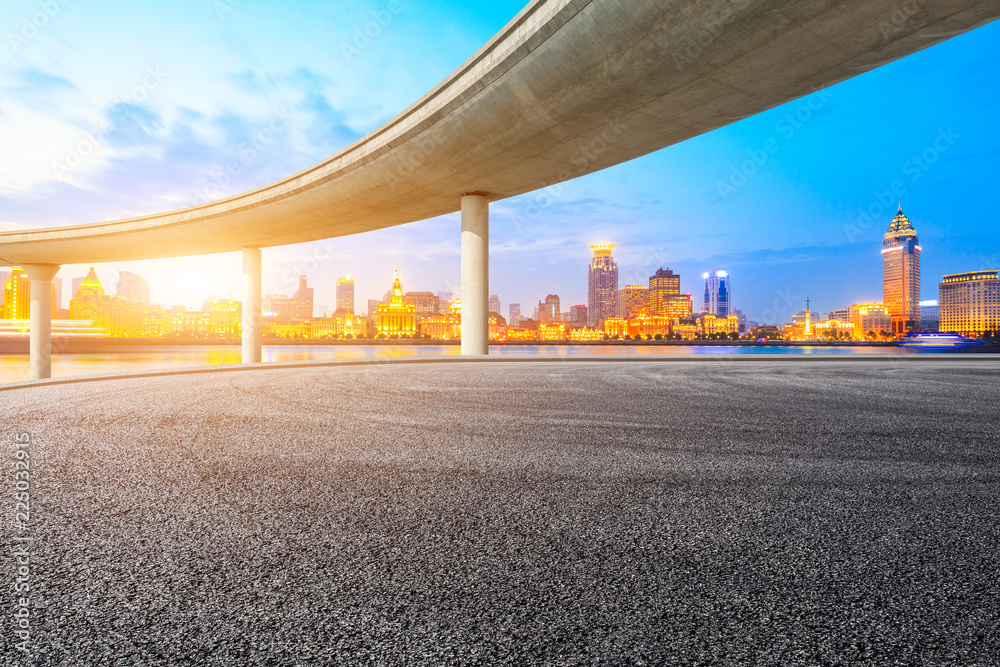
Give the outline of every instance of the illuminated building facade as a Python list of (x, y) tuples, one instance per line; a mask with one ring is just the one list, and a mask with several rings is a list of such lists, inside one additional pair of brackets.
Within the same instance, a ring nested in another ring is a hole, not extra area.
[(674, 325), (673, 331), (676, 336), (684, 340), (693, 340), (698, 338), (703, 335), (702, 327), (697, 322), (688, 320), (689, 321), (679, 322)]
[(887, 307), (881, 303), (860, 303), (849, 306), (848, 320), (852, 327), (852, 334), (855, 339), (862, 340), (868, 338), (881, 338), (882, 332), (891, 333), (892, 325), (892, 319)]
[(854, 331), (854, 326), (848, 321), (836, 319), (829, 319), (818, 322), (815, 326), (813, 335), (817, 338), (824, 338), (834, 340), (850, 340), (855, 338)]
[(488, 340), (500, 340), (506, 332), (506, 322), (503, 317), (494, 311), (490, 315), (488, 319)]
[(495, 313), (499, 314), (501, 311), (501, 302), (498, 295), (494, 294), (490, 295), (488, 303), (488, 313)]
[(663, 303), (664, 309), (659, 315), (667, 317), (676, 320), (686, 318), (691, 316), (693, 312), (692, 300), (690, 294), (681, 294), (669, 298)]
[(631, 318), (647, 312), (649, 304), (649, 289), (641, 285), (626, 285), (618, 290), (616, 316), (620, 318)]
[(368, 338), (368, 318), (343, 312), (332, 317), (317, 318), (309, 321), (309, 337), (317, 339), (359, 339)]
[(703, 334), (707, 336), (722, 334), (730, 335), (739, 333), (739, 318), (735, 313), (724, 317), (709, 313), (704, 313), (698, 319)]
[(506, 339), (509, 341), (531, 341), (539, 339), (536, 331), (529, 329), (511, 328), (506, 331)]
[(628, 337), (628, 319), (619, 317), (605, 319), (604, 328), (605, 337), (611, 339), (618, 339)]
[(203, 311), (208, 317), (208, 334), (212, 337), (241, 338), (242, 330), (242, 311), (240, 302), (230, 298), (211, 297), (203, 303)]
[(567, 340), (567, 333), (566, 324), (561, 322), (551, 323), (541, 322), (538, 328), (538, 341), (563, 341)]
[(671, 335), (676, 321), (671, 317), (660, 315), (641, 314), (628, 322), (628, 335), (633, 338), (637, 335), (644, 339), (649, 339), (654, 338), (658, 335), (664, 337)]
[[(577, 342), (582, 341), (595, 341), (604, 340), (605, 336), (605, 332), (599, 329), (594, 329), (587, 327), (576, 329), (569, 330), (569, 340)], [(605, 320), (606, 324), (609, 320)]]
[(616, 312), (618, 285), (618, 268), (612, 257), (612, 251), (617, 245), (613, 243), (596, 243), (588, 246), (593, 251), (593, 255), (588, 274), (588, 325), (592, 327), (600, 327), (607, 318), (614, 317)]
[(723, 270), (714, 269), (702, 275), (705, 281), (702, 312), (712, 314), (718, 317), (728, 317), (732, 310), (731, 299), (731, 289), (730, 278), (727, 272)]
[(660, 267), (649, 279), (648, 292), (648, 313), (652, 315), (661, 315), (666, 313), (668, 301), (672, 298), (680, 295), (680, 277), (671, 270)]
[(338, 314), (354, 315), (355, 302), (354, 291), (354, 280), (350, 275), (338, 278), (336, 286), (336, 310)]
[(28, 320), (30, 316), (29, 310), (30, 304), (30, 280), (21, 267), (14, 266), (4, 286), (4, 296), (3, 319), (12, 320)]
[(679, 320), (689, 316), (693, 313), (691, 294), (680, 294), (680, 276), (670, 270), (661, 268), (649, 279), (648, 296), (648, 315), (663, 316)]
[(913, 332), (919, 327), (920, 313), (919, 305), (920, 285), (920, 254), (921, 250), (916, 232), (908, 219), (903, 213), (900, 207), (887, 230), (882, 244), (883, 272), (883, 303), (888, 307), (892, 320), (891, 333), (898, 336)]
[(416, 320), (416, 307), (405, 302), (403, 293), (398, 276), (394, 281), (389, 303), (379, 303), (377, 310), (377, 331), (379, 336), (394, 338), (411, 338), (417, 333)]
[[(429, 316), (422, 319), (419, 324), (420, 336), (436, 340), (461, 340), (461, 301), (455, 301), (449, 307), (449, 313)], [(492, 318), (494, 322), (491, 328), (496, 329), (496, 318)]]
[(939, 304), (940, 330), (970, 336), (980, 336), (988, 331), (996, 332), (1000, 331), (1000, 279), (996, 270), (945, 275), (939, 285)]
[(147, 335), (146, 319), (150, 309), (137, 301), (121, 296), (107, 295), (92, 266), (85, 278), (80, 282), (76, 293), (70, 303), (70, 320), (91, 320), (95, 327), (103, 330), (106, 335), (113, 337), (143, 337)]

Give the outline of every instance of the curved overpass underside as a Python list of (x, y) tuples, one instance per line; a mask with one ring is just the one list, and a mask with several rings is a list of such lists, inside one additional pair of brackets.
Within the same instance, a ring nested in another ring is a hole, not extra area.
[(310, 241), (390, 227), (457, 211), (464, 193), (485, 193), (491, 201), (514, 196), (618, 164), (728, 124), (841, 81), (984, 24), (1000, 16), (1000, 2), (967, 0), (900, 3), (896, 0), (799, 1), (771, 0), (535, 0), (450, 77), (385, 125), (321, 163), (281, 181), (244, 194), (192, 208), (112, 222), (0, 234), (0, 261), (11, 264), (53, 264), (104, 262), (213, 253)]

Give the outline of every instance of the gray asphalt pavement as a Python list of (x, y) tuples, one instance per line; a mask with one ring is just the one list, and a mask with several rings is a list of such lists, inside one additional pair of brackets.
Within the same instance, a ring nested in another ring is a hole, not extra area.
[[(404, 664), (1000, 664), (1000, 409), (1000, 361), (906, 361), (512, 363), (351, 366), (116, 380), (0, 391), (5, 517), (14, 517), (14, 433), (30, 432), (31, 660), (15, 648), (15, 619), (7, 612), (0, 624), (0, 664), (219, 665)], [(14, 609), (15, 560), (6, 554), (0, 569), (10, 609)], [(6, 520), (3, 533), (8, 546), (18, 534)]]

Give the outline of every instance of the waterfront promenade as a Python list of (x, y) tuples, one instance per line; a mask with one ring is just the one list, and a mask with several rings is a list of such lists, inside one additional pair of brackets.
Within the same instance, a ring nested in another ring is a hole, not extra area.
[[(639, 359), (423, 360), (273, 367), (20, 386), (0, 390), (0, 418), (8, 434), (31, 434), (32, 634), (34, 664), (595, 664), (790, 664), (927, 663), (996, 664), (1000, 659), (1000, 527), (1000, 422), (996, 356), (900, 357)], [(12, 626), (5, 620), (3, 664), (21, 664), (7, 640)], [(5, 489), (14, 483), (13, 459), (7, 458)], [(5, 558), (1, 576), (11, 582), (14, 564)]]

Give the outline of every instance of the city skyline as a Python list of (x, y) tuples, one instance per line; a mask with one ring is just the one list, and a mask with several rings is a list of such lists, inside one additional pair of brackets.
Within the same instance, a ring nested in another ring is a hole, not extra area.
[[(725, 266), (738, 279), (741, 307), (751, 319), (803, 297), (810, 274), (833, 271), (840, 279), (808, 286), (818, 310), (878, 299), (878, 257), (871, 261), (870, 242), (887, 226), (900, 193), (928, 251), (920, 299), (935, 299), (936, 277), (960, 271), (995, 269), (1000, 252), (989, 226), (990, 167), (1000, 153), (991, 111), (1000, 97), (995, 85), (999, 26), (989, 25), (822, 91), (618, 167), (549, 189), (494, 203), (490, 291), (510, 302), (534, 304), (533, 285), (543, 284), (570, 304), (587, 301), (577, 262), (588, 244), (613, 237), (623, 285), (664, 264), (683, 275), (683, 293), (701, 294), (700, 274), (708, 267)], [(0, 164), (0, 226), (9, 229), (90, 222), (189, 205), (195, 196), (236, 194), (310, 165), (379, 125), (454, 69), (522, 7), (520, 2), (500, 2), (473, 12), (458, 3), (406, 6), (358, 54), (344, 48), (380, 5), (361, 2), (333, 19), (329, 12), (272, 14), (273, 10), (244, 4), (217, 17), (194, 3), (117, 12), (114, 27), (81, 20), (71, 5), (36, 37), (14, 54), (0, 55), (7, 68), (0, 89), (8, 116), (0, 120), (0, 136), (10, 148)], [(349, 273), (357, 278), (359, 303), (381, 295), (379, 275), (398, 268), (403, 279), (435, 291), (458, 291), (457, 214), (320, 244), (265, 249), (265, 292), (292, 293), (295, 274), (308, 273), (317, 287), (317, 303), (333, 310), (335, 278)], [(96, 266), (103, 281), (123, 270), (150, 277), (154, 301), (197, 305), (207, 284), (216, 295), (239, 294), (240, 258), (233, 254)], [(152, 18), (180, 31), (185, 22), (201, 24), (203, 44), (191, 53), (178, 53), (162, 39), (146, 43), (117, 36)], [(53, 170), (102, 118), (119, 121), (92, 156), (60, 181)], [(398, 47), (425, 36), (433, 24), (453, 37), (404, 59)], [(241, 156), (240, 147), (273, 121), (276, 129), (264, 150)], [(0, 27), (16, 28), (31, 3), (11, 3), (0, 18)], [(130, 56), (109, 63), (104, 55), (109, 39)], [(231, 158), (241, 163), (240, 173), (220, 176), (217, 169)], [(83, 275), (89, 266), (64, 266), (61, 276)], [(264, 29), (275, 33), (273, 41), (249, 40)], [(273, 114), (284, 107), (291, 115), (287, 127)], [(80, 111), (70, 117), (49, 110), (69, 106)], [(107, 74), (99, 81), (87, 74), (87, 66)]]

